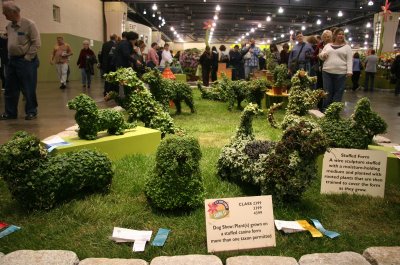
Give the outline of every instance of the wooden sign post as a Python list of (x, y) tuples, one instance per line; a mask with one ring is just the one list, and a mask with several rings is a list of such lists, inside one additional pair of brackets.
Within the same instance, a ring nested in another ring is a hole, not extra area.
[(207, 244), (208, 252), (212, 252), (234, 250), (259, 248), (276, 246), (273, 212), (272, 201), (272, 196), (256, 196), (252, 197), (227, 198), (215, 199), (209, 199), (205, 200), (205, 209), (207, 236)]

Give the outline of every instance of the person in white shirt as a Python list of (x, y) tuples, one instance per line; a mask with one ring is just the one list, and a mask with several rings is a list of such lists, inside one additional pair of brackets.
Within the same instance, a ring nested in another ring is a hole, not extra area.
[(328, 95), (323, 101), (322, 111), (325, 111), (330, 104), (334, 102), (341, 102), (344, 93), (346, 77), (352, 77), (352, 71), (353, 61), (351, 48), (345, 41), (344, 32), (342, 28), (337, 28), (333, 33), (333, 43), (326, 44), (319, 56), (324, 62), (322, 70), (323, 84), (324, 91), (328, 93)]
[(169, 50), (169, 44), (166, 43), (164, 46), (164, 49), (162, 53), (162, 58), (160, 64), (161, 67), (165, 67), (167, 62), (168, 64), (168, 65), (172, 63), (173, 59), (171, 52)]

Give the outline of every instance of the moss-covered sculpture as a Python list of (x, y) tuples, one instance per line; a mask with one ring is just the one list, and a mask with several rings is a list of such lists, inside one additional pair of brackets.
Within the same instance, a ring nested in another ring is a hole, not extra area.
[(331, 104), (327, 109), (324, 117), (320, 119), (319, 123), (323, 131), (329, 139), (330, 145), (331, 147), (344, 148), (367, 149), (369, 144), (371, 144), (374, 136), (386, 132), (387, 126), (386, 122), (375, 112), (371, 110), (370, 101), (366, 98), (362, 98), (357, 103), (354, 112), (349, 119), (340, 117), (340, 112), (343, 110), (344, 104), (337, 102)]
[(240, 125), (235, 136), (228, 145), (224, 147), (218, 161), (217, 170), (220, 177), (231, 181), (248, 183), (259, 187), (261, 194), (272, 194), (275, 201), (291, 201), (298, 200), (304, 192), (311, 184), (317, 175), (315, 160), (317, 156), (324, 153), (327, 147), (327, 141), (319, 126), (316, 124), (299, 117), (295, 120), (284, 130), (282, 138), (279, 142), (270, 142), (255, 140), (252, 131), (252, 117), (260, 112), (259, 108), (253, 104), (249, 104), (245, 109), (242, 115)]
[(299, 70), (292, 76), (291, 83), (292, 83), (284, 120), (283, 120), (282, 124), (277, 124), (274, 118), (274, 112), (283, 104), (278, 104), (269, 108), (268, 119), (272, 127), (276, 128), (281, 127), (284, 129), (291, 120), (295, 119), (300, 116), (305, 116), (309, 110), (316, 106), (319, 100), (325, 96), (325, 92), (321, 89), (312, 89), (317, 80), (316, 77), (309, 77), (305, 71)]
[(240, 80), (230, 81), (224, 73), (222, 73), (222, 79), (217, 82), (210, 87), (212, 88), (205, 88), (198, 81), (197, 85), (203, 97), (201, 98), (221, 101), (228, 102), (228, 109), (232, 110), (236, 102), (237, 105), (237, 109), (243, 109), (241, 105), (242, 101), (246, 99), (248, 103), (249, 102), (257, 104), (261, 107), (261, 102), (265, 92), (267, 88), (271, 87), (271, 82), (264, 78), (256, 79), (250, 81)]
[(113, 93), (109, 96), (113, 99), (128, 112), (130, 121), (137, 120), (142, 121), (146, 127), (157, 129), (161, 131), (163, 137), (167, 134), (173, 134), (178, 131), (180, 131), (180, 129), (176, 127), (168, 111), (158, 102), (154, 98), (143, 82), (139, 79), (134, 71), (130, 68), (121, 68), (116, 71), (105, 75), (106, 80), (111, 83), (119, 84), (123, 88), (120, 94)]
[(111, 109), (98, 109), (94, 100), (90, 97), (84, 94), (81, 94), (76, 97), (68, 102), (69, 109), (76, 110), (75, 119), (79, 127), (78, 135), (81, 139), (92, 140), (97, 139), (97, 133), (106, 129), (108, 133), (112, 135), (119, 135), (123, 134), (125, 129), (133, 128), (137, 125), (130, 123), (130, 124), (125, 122), (123, 114), (121, 112)]
[(181, 102), (184, 101), (189, 107), (192, 113), (196, 112), (195, 111), (193, 97), (193, 91), (187, 83), (182, 82), (163, 78), (161, 74), (157, 69), (153, 69), (146, 73), (142, 77), (143, 81), (149, 85), (150, 91), (156, 100), (163, 105), (165, 110), (168, 110), (169, 106), (169, 102), (171, 99), (176, 107), (176, 114), (181, 114)]
[(147, 180), (145, 188), (146, 195), (154, 206), (161, 209), (166, 210), (182, 209), (195, 208), (202, 205), (204, 201), (204, 188), (200, 170), (201, 149), (198, 142), (195, 138), (186, 136), (182, 137), (177, 136), (173, 136), (162, 141), (157, 151), (156, 160), (156, 164), (153, 172)]
[(10, 141), (0, 147), (0, 175), (4, 180), (13, 197), (19, 202), (22, 207), (29, 209), (50, 209), (62, 202), (68, 201), (74, 198), (82, 197), (82, 195), (98, 192), (105, 192), (109, 190), (113, 175), (112, 165), (110, 160), (105, 155), (93, 150), (84, 150), (52, 156), (48, 155), (47, 150), (42, 147), (38, 138), (26, 132), (17, 132)]

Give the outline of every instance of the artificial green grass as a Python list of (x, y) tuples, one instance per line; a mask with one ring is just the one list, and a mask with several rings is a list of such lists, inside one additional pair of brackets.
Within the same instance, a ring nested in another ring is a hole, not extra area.
[[(103, 195), (94, 195), (67, 203), (47, 212), (26, 213), (12, 200), (4, 182), (0, 179), (0, 221), (21, 226), (22, 230), (0, 239), (0, 252), (8, 253), (20, 249), (61, 249), (74, 251), (81, 260), (90, 257), (125, 258), (139, 258), (149, 261), (156, 256), (167, 255), (207, 254), (204, 209), (200, 208), (192, 211), (167, 213), (154, 209), (149, 205), (143, 192), (145, 179), (154, 166), (155, 155), (137, 155), (125, 157), (115, 163), (115, 175), (110, 193)], [(341, 236), (335, 239), (323, 238), (312, 238), (309, 233), (285, 234), (276, 231), (277, 247), (243, 251), (222, 252), (217, 254), (224, 262), (227, 257), (239, 255), (276, 255), (291, 256), (297, 259), (305, 253), (353, 251), (360, 253), (369, 246), (387, 246), (400, 245), (400, 187), (387, 187), (384, 199), (361, 196), (339, 195), (323, 195), (319, 194), (320, 184), (318, 179), (304, 195), (301, 201), (283, 205), (274, 205), (274, 215), (276, 219), (291, 220), (313, 218), (319, 219), (326, 229), (339, 232)], [(189, 114), (189, 109), (183, 106), (183, 115), (174, 116), (175, 122), (191, 134), (199, 138), (203, 154), (201, 166), (207, 198), (215, 198), (254, 195), (258, 191), (221, 180), (216, 176), (216, 163), (222, 147), (233, 136), (239, 121), (240, 111), (228, 112), (226, 103), (202, 100), (196, 90), (195, 101), (197, 110), (196, 114)], [(143, 230), (152, 229), (155, 236), (158, 228), (169, 228), (171, 232), (164, 247), (154, 247), (147, 243), (145, 253), (132, 253), (132, 244), (118, 244), (109, 240), (114, 226)], [(279, 140), (280, 130), (271, 130), (264, 115), (254, 119), (254, 128), (257, 138)]]

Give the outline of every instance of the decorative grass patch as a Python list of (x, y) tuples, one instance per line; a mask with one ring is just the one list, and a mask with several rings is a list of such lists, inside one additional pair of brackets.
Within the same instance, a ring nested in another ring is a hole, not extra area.
[[(20, 249), (64, 249), (76, 252), (80, 259), (91, 257), (124, 258), (139, 258), (149, 261), (156, 256), (167, 255), (207, 254), (204, 209), (200, 208), (189, 212), (165, 213), (150, 207), (143, 192), (145, 179), (154, 166), (155, 155), (126, 157), (115, 163), (115, 174), (110, 193), (106, 195), (94, 195), (82, 200), (76, 200), (47, 212), (26, 213), (20, 209), (16, 202), (12, 200), (4, 182), (0, 179), (0, 221), (21, 226), (22, 230), (0, 239), (0, 252), (8, 253)], [(276, 233), (277, 247), (247, 251), (216, 253), (224, 262), (227, 257), (238, 255), (283, 255), (298, 258), (302, 255), (315, 252), (329, 252), (352, 251), (360, 253), (366, 248), (372, 246), (389, 246), (400, 245), (400, 187), (387, 187), (384, 199), (344, 195), (320, 195), (320, 184), (317, 180), (298, 203), (274, 207), (274, 215), (276, 219), (291, 220), (313, 218), (319, 219), (326, 229), (337, 231), (342, 235), (332, 240), (326, 237), (314, 239), (307, 233), (288, 234)], [(199, 138), (202, 149), (201, 169), (207, 198), (228, 197), (256, 195), (256, 190), (220, 180), (216, 175), (216, 163), (222, 147), (233, 136), (239, 121), (240, 111), (228, 112), (226, 103), (201, 100), (197, 91), (195, 92), (196, 114), (190, 114), (190, 109), (183, 105), (183, 114), (174, 116), (177, 125), (183, 128), (192, 135)], [(148, 244), (144, 253), (132, 253), (132, 244), (117, 244), (107, 238), (111, 235), (114, 226), (143, 230), (152, 229), (155, 235), (159, 227), (172, 229), (164, 247), (153, 247)], [(278, 140), (280, 136), (280, 131), (271, 129), (264, 115), (254, 119), (254, 129), (257, 138)]]

